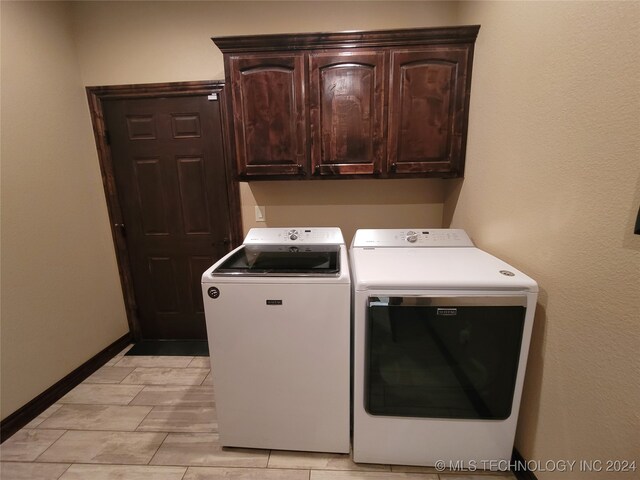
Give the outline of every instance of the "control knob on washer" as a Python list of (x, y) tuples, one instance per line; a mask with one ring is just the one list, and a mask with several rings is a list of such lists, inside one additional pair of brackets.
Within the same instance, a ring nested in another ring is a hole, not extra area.
[(298, 239), (298, 231), (294, 229), (295, 230), (290, 230), (287, 234), (290, 240), (294, 240)]
[(406, 235), (406, 240), (411, 243), (415, 243), (417, 241), (418, 235), (416, 232), (412, 231), (408, 231)]

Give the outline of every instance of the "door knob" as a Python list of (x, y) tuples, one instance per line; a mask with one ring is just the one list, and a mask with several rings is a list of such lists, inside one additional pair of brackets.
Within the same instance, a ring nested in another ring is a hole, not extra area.
[(215, 241), (210, 245), (214, 247), (221, 244), (226, 248), (228, 248), (231, 243), (230, 239), (228, 237), (224, 237), (222, 241)]

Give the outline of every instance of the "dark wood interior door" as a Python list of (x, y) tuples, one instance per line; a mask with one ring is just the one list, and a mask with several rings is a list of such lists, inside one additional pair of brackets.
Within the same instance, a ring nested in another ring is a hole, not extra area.
[(218, 100), (208, 100), (206, 95), (153, 98), (104, 100), (105, 121), (114, 169), (116, 188), (124, 222), (118, 226), (126, 242), (135, 296), (140, 335), (144, 339), (206, 339), (206, 330), (200, 284), (202, 273), (229, 250), (231, 233), (229, 201), (227, 194), (223, 143), (221, 110)]

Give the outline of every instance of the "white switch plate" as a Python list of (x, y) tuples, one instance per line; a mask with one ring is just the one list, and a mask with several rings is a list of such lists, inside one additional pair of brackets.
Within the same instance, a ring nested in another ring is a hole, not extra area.
[(265, 222), (266, 220), (266, 207), (264, 206), (255, 206), (255, 221), (258, 222)]

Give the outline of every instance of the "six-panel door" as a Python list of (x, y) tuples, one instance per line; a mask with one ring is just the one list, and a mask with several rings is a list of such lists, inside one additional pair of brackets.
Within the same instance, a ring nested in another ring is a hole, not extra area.
[(206, 331), (203, 302), (200, 286), (202, 272), (228, 251), (231, 226), (229, 202), (227, 197), (222, 128), (222, 114), (219, 102), (208, 100), (205, 94), (185, 96), (106, 100), (104, 104), (106, 128), (109, 133), (116, 185), (124, 222), (118, 226), (127, 246), (141, 337), (145, 339), (206, 339)]
[(233, 114), (233, 127), (238, 173), (242, 176), (269, 175), (289, 175), (304, 174), (307, 162), (306, 125), (306, 116), (304, 90), (304, 54), (249, 54), (240, 56), (233, 56), (228, 59), (228, 67), (231, 83)]
[(319, 52), (309, 54), (310, 90), (309, 94), (312, 144), (311, 153), (313, 175), (368, 174), (380, 173), (384, 155), (384, 103), (385, 99), (384, 52), (366, 51), (364, 52)]

